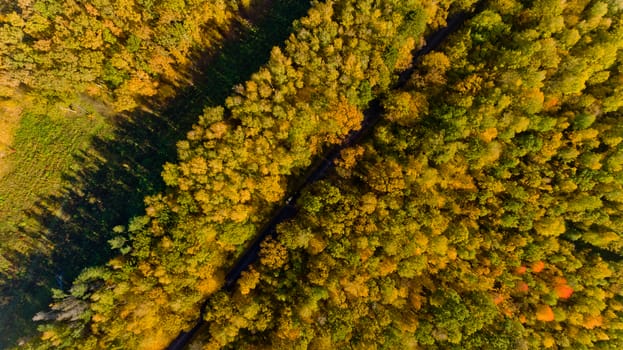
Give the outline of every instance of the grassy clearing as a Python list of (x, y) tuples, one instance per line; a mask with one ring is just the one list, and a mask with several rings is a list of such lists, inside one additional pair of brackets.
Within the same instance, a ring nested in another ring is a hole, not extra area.
[(13, 152), (3, 159), (5, 172), (0, 179), (0, 215), (3, 219), (0, 224), (0, 252), (5, 253), (6, 245), (10, 245), (17, 251), (24, 253), (29, 249), (28, 245), (32, 244), (41, 246), (25, 237), (15, 240), (15, 234), (26, 226), (38, 225), (26, 213), (33, 209), (35, 204), (40, 198), (49, 196), (58, 192), (63, 184), (62, 174), (72, 170), (72, 166), (77, 165), (74, 156), (77, 151), (89, 148), (90, 137), (110, 134), (112, 129), (105, 118), (93, 115), (85, 116), (67, 116), (60, 118), (30, 114), (25, 114), (20, 122), (12, 143)]
[[(74, 170), (79, 165), (74, 155), (89, 148), (93, 136), (107, 137), (112, 134), (112, 127), (105, 117), (97, 116), (66, 116), (58, 118), (32, 114), (24, 114), (21, 119), (13, 137), (11, 147), (13, 151), (0, 160), (1, 167), (6, 171), (0, 176), (0, 275), (1, 305), (0, 322), (0, 348), (4, 348), (4, 340), (13, 338), (16, 329), (33, 329), (29, 318), (42, 307), (41, 302), (49, 299), (49, 293), (42, 286), (54, 281), (55, 276), (29, 276), (24, 279), (28, 266), (16, 265), (30, 261), (24, 257), (35, 255), (44, 261), (54, 247), (46, 237), (46, 228), (30, 214), (37, 210), (36, 203), (43, 198), (59, 195), (65, 185), (63, 175)], [(33, 293), (23, 293), (22, 290), (29, 290)], [(30, 315), (24, 318), (16, 315)], [(35, 231), (37, 235), (27, 234)]]

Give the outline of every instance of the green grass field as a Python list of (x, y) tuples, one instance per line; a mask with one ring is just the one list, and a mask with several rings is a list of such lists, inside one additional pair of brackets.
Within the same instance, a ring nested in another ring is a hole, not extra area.
[[(26, 114), (22, 118), (14, 138), (13, 146), (14, 152), (2, 160), (7, 171), (0, 179), (0, 215), (3, 219), (0, 223), (0, 252), (6, 257), (7, 249), (26, 253), (32, 248), (40, 250), (46, 242), (37, 242), (37, 237), (16, 237), (25, 227), (39, 229), (37, 222), (26, 213), (36, 209), (35, 204), (41, 199), (58, 193), (63, 185), (62, 174), (71, 172), (73, 167), (78, 165), (74, 157), (77, 151), (88, 149), (92, 137), (111, 135), (112, 128), (104, 118), (93, 115), (85, 116), (66, 116), (62, 118), (54, 118), (40, 115)], [(0, 271), (7, 271), (5, 261)]]
[[(29, 321), (15, 315), (22, 314), (33, 314), (41, 308), (49, 297), (45, 290), (45, 285), (54, 280), (54, 276), (40, 275), (33, 275), (29, 269), (32, 265), (31, 257), (36, 255), (38, 260), (43, 260), (52, 253), (53, 246), (46, 236), (46, 228), (31, 214), (38, 211), (38, 203), (47, 198), (60, 195), (65, 185), (62, 175), (75, 171), (79, 164), (75, 157), (79, 152), (89, 149), (91, 140), (94, 136), (105, 137), (112, 135), (112, 128), (106, 118), (93, 115), (69, 115), (57, 118), (25, 113), (14, 136), (12, 147), (15, 151), (1, 160), (6, 171), (0, 179), (0, 267), (2, 298), (0, 305), (4, 311), (0, 313), (0, 330), (1, 338), (10, 337), (13, 329), (32, 329), (32, 325), (22, 324)], [(31, 294), (18, 293), (24, 289), (38, 291)]]

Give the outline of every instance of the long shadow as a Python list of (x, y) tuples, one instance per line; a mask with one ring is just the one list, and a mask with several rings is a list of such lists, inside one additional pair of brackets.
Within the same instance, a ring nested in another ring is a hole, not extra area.
[(36, 325), (31, 319), (37, 311), (44, 310), (51, 301), (51, 288), (68, 291), (71, 282), (83, 268), (103, 264), (114, 255), (107, 242), (112, 236), (112, 228), (117, 225), (127, 225), (129, 219), (144, 212), (143, 197), (161, 192), (165, 187), (160, 175), (164, 163), (176, 161), (176, 141), (183, 139), (205, 107), (223, 104), (233, 86), (244, 82), (268, 60), (272, 47), (283, 43), (291, 31), (291, 23), (305, 14), (310, 5), (308, 1), (290, 0), (286, 1), (265, 2), (260, 11), (246, 14), (232, 32), (222, 34), (226, 39), (222, 46), (213, 52), (197, 52), (194, 56), (195, 68), (189, 77), (190, 83), (164, 105), (156, 100), (146, 101), (143, 111), (116, 117), (114, 138), (94, 137), (90, 150), (76, 155), (79, 171), (65, 175), (66, 186), (61, 195), (42, 199), (30, 213), (46, 230), (45, 235), (25, 229), (21, 234), (43, 238), (54, 247), (51, 255), (14, 256), (9, 258), (24, 267), (23, 272), (0, 287), (0, 316), (0, 322), (0, 348), (5, 348), (36, 333)]

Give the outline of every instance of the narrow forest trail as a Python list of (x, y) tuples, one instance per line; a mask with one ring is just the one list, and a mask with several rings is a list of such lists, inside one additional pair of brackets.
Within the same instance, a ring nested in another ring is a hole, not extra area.
[[(276, 229), (277, 225), (295, 216), (298, 211), (296, 203), (304, 189), (308, 186), (324, 177), (334, 166), (334, 162), (339, 156), (342, 150), (357, 144), (372, 132), (384, 113), (379, 96), (371, 101), (368, 107), (363, 112), (364, 117), (360, 129), (351, 131), (341, 144), (333, 147), (317, 160), (309, 169), (290, 193), (283, 206), (279, 208), (251, 243), (226, 276), (225, 283), (222, 288), (228, 291), (232, 291), (242, 272), (259, 259), (260, 244), (270, 236), (274, 237), (277, 233)], [(396, 84), (391, 88), (396, 90), (404, 87), (412, 74), (420, 58), (439, 47), (449, 35), (457, 30), (468, 20), (483, 10), (485, 1), (480, 1), (472, 12), (461, 12), (449, 18), (446, 26), (433, 33), (428, 37), (424, 46), (413, 53), (413, 62), (411, 67), (399, 74)], [(201, 306), (200, 317), (196, 322), (192, 329), (187, 332), (181, 332), (178, 336), (166, 349), (170, 350), (180, 350), (185, 348), (193, 339), (200, 329), (207, 325), (202, 316), (205, 312), (208, 304), (208, 299)]]

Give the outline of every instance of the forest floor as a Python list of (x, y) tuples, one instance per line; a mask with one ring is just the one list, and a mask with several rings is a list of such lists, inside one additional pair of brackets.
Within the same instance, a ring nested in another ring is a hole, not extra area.
[[(248, 20), (240, 23), (216, 52), (196, 52), (193, 62), (200, 62), (191, 73), (189, 87), (178, 90), (164, 105), (161, 100), (146, 101), (140, 110), (111, 118), (103, 115), (99, 109), (69, 111), (60, 118), (25, 113), (12, 135), (12, 151), (0, 163), (6, 164), (6, 174), (0, 178), (0, 277), (4, 270), (10, 276), (0, 281), (0, 350), (35, 333), (36, 326), (30, 319), (36, 312), (45, 309), (51, 300), (51, 288), (69, 289), (71, 280), (85, 267), (102, 264), (112, 255), (107, 243), (114, 226), (127, 224), (130, 218), (144, 213), (144, 197), (164, 190), (164, 184), (160, 176), (163, 164), (176, 160), (176, 142), (183, 138), (206, 106), (222, 105), (234, 86), (244, 82), (268, 60), (272, 48), (283, 43), (290, 33), (292, 21), (303, 16), (309, 6), (309, 2), (292, 0), (279, 2), (264, 9), (264, 14), (250, 13)], [(10, 271), (18, 262), (22, 270)], [(4, 254), (10, 244), (11, 255)]]

